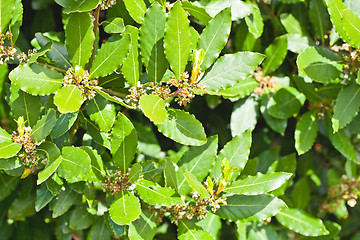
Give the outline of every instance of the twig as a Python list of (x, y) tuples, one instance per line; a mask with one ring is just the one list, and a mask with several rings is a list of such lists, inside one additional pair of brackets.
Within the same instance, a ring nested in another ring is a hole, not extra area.
[(49, 68), (51, 68), (57, 71), (62, 73), (66, 73), (66, 70), (60, 68), (50, 65), (49, 65), (46, 63), (41, 63), (36, 61), (35, 63), (34, 61), (34, 63), (45, 66)]
[(89, 64), (88, 69), (89, 71), (91, 67), (95, 57), (96, 46), (97, 40), (96, 40), (97, 38), (98, 28), (100, 24), (99, 23), (100, 6), (100, 4), (99, 4), (96, 9), (95, 12), (95, 17), (94, 26), (93, 30), (95, 38), (93, 45), (92, 55)]

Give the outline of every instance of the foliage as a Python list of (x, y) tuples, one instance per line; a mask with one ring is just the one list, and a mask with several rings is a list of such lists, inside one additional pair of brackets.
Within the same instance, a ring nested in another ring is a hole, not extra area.
[(139, 0), (31, 0), (0, 0), (0, 217), (1, 239), (147, 239), (358, 239), (360, 179), (358, 163), (360, 120), (358, 114), (360, 106), (360, 8), (352, 0), (211, 0), (191, 1)]

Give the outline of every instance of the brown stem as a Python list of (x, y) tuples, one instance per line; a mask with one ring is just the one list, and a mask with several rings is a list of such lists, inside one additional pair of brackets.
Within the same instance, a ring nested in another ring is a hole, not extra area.
[(66, 73), (66, 70), (60, 68), (50, 65), (46, 64), (48, 63), (44, 63), (38, 62), (37, 61), (34, 63), (45, 66), (49, 68), (51, 68), (57, 71), (62, 73)]
[(89, 64), (88, 69), (89, 71), (91, 67), (94, 60), (96, 48), (97, 38), (98, 28), (100, 24), (99, 23), (100, 6), (100, 4), (99, 4), (96, 9), (95, 12), (95, 17), (94, 26), (93, 30), (95, 38), (93, 45), (92, 55)]
[(107, 93), (118, 97), (125, 98), (127, 95), (123, 93), (116, 92), (108, 89), (102, 88), (100, 88), (101, 90)]

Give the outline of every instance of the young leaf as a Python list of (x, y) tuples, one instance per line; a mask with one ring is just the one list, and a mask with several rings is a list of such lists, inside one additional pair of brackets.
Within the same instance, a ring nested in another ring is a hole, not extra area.
[(99, 127), (100, 131), (107, 132), (111, 129), (114, 122), (116, 113), (115, 112), (115, 107), (113, 104), (109, 103), (106, 99), (99, 95), (97, 95), (92, 99), (86, 102), (86, 111), (89, 115), (90, 119), (96, 123)]
[(95, 38), (93, 30), (93, 22), (91, 18), (90, 13), (85, 12), (81, 13), (71, 13), (67, 23), (65, 26), (65, 35), (66, 39), (65, 44), (67, 48), (68, 55), (70, 56), (70, 60), (73, 66), (79, 65), (78, 66), (84, 67), (88, 61), (91, 55), (93, 46), (93, 42), (95, 41)]
[(165, 25), (167, 16), (163, 8), (156, 2), (148, 8), (139, 31), (139, 38), (140, 44), (139, 44), (141, 56), (147, 72), (151, 80), (155, 82), (160, 82), (169, 65), (165, 56), (164, 52), (163, 41)]
[(360, 19), (354, 12), (349, 9), (346, 9), (342, 11), (342, 16), (343, 16), (342, 20), (342, 24), (345, 31), (347, 35), (348, 36), (352, 46), (355, 46), (356, 48), (360, 48), (360, 30), (358, 26), (360, 25)]
[(275, 38), (275, 40), (265, 49), (265, 53), (266, 57), (263, 63), (262, 62), (263, 70), (264, 74), (273, 72), (274, 71), (282, 64), (287, 54), (287, 37), (286, 35), (282, 35), (282, 36)]
[[(232, 54), (227, 54), (223, 56), (216, 61), (213, 66), (206, 74), (202, 79), (200, 83), (201, 86), (207, 86), (206, 90), (218, 91), (233, 86), (243, 80), (253, 72), (262, 61), (264, 59), (264, 55), (258, 53), (246, 52), (240, 52)], [(240, 68), (237, 66), (243, 66)]]
[(109, 211), (111, 219), (117, 224), (120, 225), (127, 225), (129, 224), (136, 219), (137, 219), (141, 212), (141, 208), (140, 205), (139, 200), (133, 193), (129, 192), (122, 192), (121, 196), (114, 202), (111, 205)]
[(299, 155), (301, 155), (307, 152), (312, 147), (317, 136), (318, 124), (316, 113), (315, 111), (311, 111), (304, 114), (299, 120), (296, 125), (295, 134), (295, 147)]
[(139, 102), (140, 108), (143, 112), (145, 116), (149, 118), (155, 124), (161, 124), (165, 122), (167, 118), (167, 111), (165, 108), (166, 106), (164, 101), (159, 96), (152, 94), (149, 95), (146, 94), (142, 95)]
[(9, 79), (19, 87), (23, 91), (33, 95), (48, 95), (54, 93), (62, 86), (63, 76), (62, 74), (52, 69), (36, 64), (29, 65), (25, 64), (26, 65), (20, 65), (12, 71), (11, 71), (9, 75)]
[(36, 142), (34, 143), (39, 143), (47, 137), (50, 133), (55, 124), (56, 118), (55, 113), (56, 115), (55, 110), (51, 109), (50, 109), (46, 115), (45, 115), (38, 121), (37, 122), (33, 128), (31, 134), (31, 138)]
[(173, 205), (180, 204), (184, 204), (180, 197), (173, 197), (174, 194), (175, 196), (175, 190), (167, 187), (162, 187), (151, 181), (143, 179), (143, 180), (138, 181), (136, 185), (136, 189), (141, 199), (145, 202), (152, 205), (168, 206)]
[(14, 156), (19, 152), (22, 147), (22, 145), (18, 143), (12, 142), (4, 142), (0, 143), (0, 158), (9, 158)]
[(124, 3), (130, 15), (137, 23), (141, 24), (143, 20), (146, 9), (146, 6), (143, 0), (124, 0)]
[(70, 208), (75, 202), (78, 196), (78, 194), (69, 187), (66, 187), (65, 191), (61, 191), (61, 192), (57, 197), (54, 202), (53, 211), (52, 217), (54, 218), (58, 217), (62, 215), (70, 209)]
[(201, 146), (195, 147), (190, 148), (181, 158), (178, 163), (179, 168), (177, 172), (178, 188), (179, 194), (185, 194), (190, 193), (191, 189), (187, 183), (185, 176), (184, 178), (184, 173), (189, 172), (195, 176), (200, 182), (207, 176), (216, 156), (218, 145), (218, 140), (217, 136), (213, 136), (208, 139), (206, 144)]
[(281, 200), (275, 197), (266, 195), (256, 195), (252, 196), (240, 195), (234, 195), (227, 198), (227, 205), (222, 205), (216, 213), (218, 215), (222, 218), (233, 221), (241, 220), (250, 221), (261, 221), (273, 216), (277, 214), (282, 209), (286, 208), (286, 204)]
[(168, 116), (165, 122), (157, 125), (159, 131), (167, 137), (175, 141), (185, 145), (200, 146), (206, 143), (206, 136), (202, 124), (192, 115), (182, 110), (176, 109), (168, 109)]
[(258, 101), (257, 101), (252, 97), (248, 97), (237, 101), (234, 105), (233, 110), (231, 116), (230, 123), (230, 127), (232, 136), (240, 135), (248, 129), (252, 131), (257, 123), (257, 119), (259, 114), (259, 110)]
[(65, 87), (63, 87), (56, 92), (54, 98), (54, 103), (57, 107), (59, 112), (62, 113), (66, 113), (77, 112), (80, 108), (83, 102), (84, 102), (84, 98), (82, 95), (81, 91), (77, 86), (73, 85)]
[(297, 113), (300, 109), (301, 107), (304, 103), (306, 99), (304, 95), (296, 90), (295, 88), (291, 87), (285, 87), (287, 88), (282, 88), (273, 95), (270, 99), (267, 105), (267, 109), (269, 114), (274, 117), (276, 118), (285, 119), (290, 117)]
[(48, 179), (57, 169), (60, 165), (63, 159), (60, 155), (55, 161), (51, 163), (44, 169), (38, 173), (37, 185), (39, 185)]
[(327, 8), (328, 6), (328, 11), (330, 14), (330, 18), (334, 27), (336, 31), (345, 42), (350, 43), (349, 39), (345, 31), (342, 21), (343, 15), (342, 10), (346, 9), (346, 7), (342, 0), (326, 0)]
[(139, 51), (138, 53), (139, 32), (138, 28), (137, 28), (133, 26), (126, 26), (125, 34), (129, 34), (130, 36), (130, 46), (129, 53), (124, 62), (122, 68), (122, 72), (124, 77), (129, 84), (133, 86), (136, 86), (139, 79), (140, 72), (139, 65)]
[(72, 127), (76, 120), (78, 115), (77, 111), (76, 113), (69, 113), (61, 114), (57, 120), (55, 125), (50, 134), (52, 138), (56, 138), (61, 136), (64, 134)]
[(126, 173), (129, 166), (134, 157), (136, 151), (137, 145), (137, 135), (133, 125), (130, 121), (120, 112), (116, 118), (112, 132), (111, 151), (116, 166), (118, 166), (123, 173)]
[(256, 195), (266, 193), (274, 190), (278, 188), (284, 184), (293, 174), (287, 173), (281, 173), (277, 172), (275, 173), (263, 174), (259, 173), (255, 176), (249, 176), (244, 179), (233, 182), (230, 186), (226, 187), (224, 191), (227, 193), (239, 194), (250, 195)]
[(124, 34), (121, 38), (118, 36), (110, 37), (107, 42), (102, 45), (97, 54), (92, 65), (90, 70), (90, 74), (89, 78), (95, 78), (104, 76), (108, 75), (112, 73), (122, 65), (125, 59), (128, 54), (130, 47), (130, 35)]
[(210, 196), (209, 192), (206, 189), (202, 184), (197, 178), (196, 176), (189, 172), (185, 172), (184, 175), (189, 185), (192, 189), (194, 191), (198, 192), (202, 198), (209, 198)]
[(175, 74), (175, 77), (178, 79), (181, 73), (183, 73), (187, 64), (190, 53), (191, 47), (191, 38), (189, 25), (189, 21), (187, 17), (186, 13), (183, 9), (180, 1), (177, 1), (172, 7), (166, 22), (165, 30), (164, 43), (165, 54), (171, 68)]
[(331, 24), (330, 23), (329, 15), (323, 1), (311, 0), (309, 6), (309, 15), (310, 21), (312, 24), (317, 38), (322, 40), (323, 41), (325, 40), (325, 36), (330, 28)]
[(216, 15), (214, 19), (211, 20), (201, 34), (198, 41), (197, 49), (203, 49), (205, 52), (205, 57), (201, 65), (201, 70), (206, 70), (215, 60), (219, 55), (221, 51), (225, 46), (230, 33), (231, 27), (231, 13), (230, 8), (226, 8)]
[(306, 236), (320, 236), (329, 234), (322, 222), (321, 219), (317, 219), (311, 216), (302, 210), (298, 209), (284, 209), (276, 215), (276, 219), (284, 226), (296, 232)]
[(252, 131), (248, 130), (243, 133), (232, 138), (223, 148), (218, 155), (212, 168), (210, 175), (213, 179), (220, 178), (222, 175), (221, 168), (221, 164), (222, 160), (227, 159), (230, 166), (237, 167), (238, 171), (234, 173), (234, 177), (238, 176), (244, 168), (249, 156), (251, 143), (252, 141), (251, 132)]
[(91, 160), (88, 154), (83, 150), (77, 147), (71, 147), (63, 147), (62, 150), (62, 161), (60, 166), (58, 169), (58, 175), (68, 180), (78, 177), (83, 177), (87, 175), (90, 171), (91, 169)]

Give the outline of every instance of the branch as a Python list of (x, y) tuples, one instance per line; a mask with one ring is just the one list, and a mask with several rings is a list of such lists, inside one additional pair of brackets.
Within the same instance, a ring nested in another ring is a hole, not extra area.
[(60, 68), (50, 65), (46, 64), (48, 63), (44, 63), (38, 62), (37, 61), (35, 62), (34, 63), (45, 66), (49, 68), (51, 68), (57, 71), (62, 73), (66, 73), (66, 70)]
[(100, 4), (99, 4), (96, 9), (95, 12), (95, 17), (94, 26), (93, 30), (95, 38), (93, 45), (92, 55), (89, 64), (88, 69), (89, 71), (91, 67), (94, 60), (96, 48), (97, 38), (98, 28), (100, 24), (99, 23), (100, 6)]

